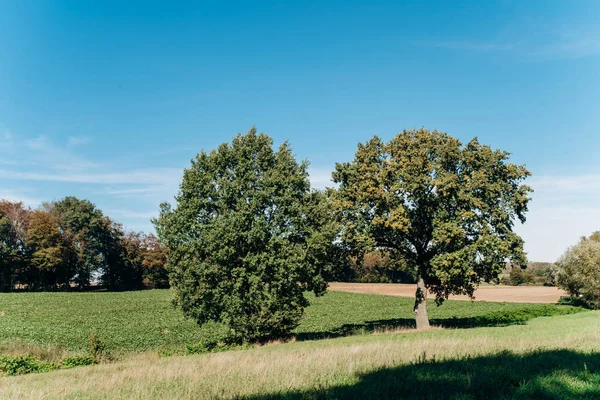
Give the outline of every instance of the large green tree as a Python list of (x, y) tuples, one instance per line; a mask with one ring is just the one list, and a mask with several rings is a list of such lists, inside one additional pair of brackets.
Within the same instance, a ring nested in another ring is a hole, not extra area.
[(404, 131), (386, 143), (376, 136), (364, 144), (359, 145), (353, 161), (337, 164), (333, 177), (338, 184), (337, 201), (343, 226), (342, 239), (347, 246), (359, 252), (377, 247), (399, 253), (417, 272), (417, 282), (415, 313), (417, 328), (424, 329), (429, 327), (426, 302), (428, 291), (434, 292), (437, 304), (441, 304), (451, 294), (466, 294), (472, 297), (478, 284), (494, 280), (503, 269), (507, 259), (519, 265), (527, 265), (522, 240), (512, 229), (516, 219), (524, 222), (531, 189), (522, 183), (530, 173), (525, 167), (509, 163), (509, 153), (481, 145), (476, 138), (463, 146), (460, 141), (442, 132), (419, 129)]
[(235, 136), (231, 144), (224, 143), (210, 153), (202, 151), (192, 161), (192, 165), (185, 170), (175, 209), (168, 204), (162, 204), (159, 218), (155, 222), (160, 241), (167, 247), (172, 271), (171, 282), (174, 287), (177, 301), (185, 313), (201, 324), (211, 321), (223, 323), (230, 327), (238, 338), (250, 341), (259, 341), (287, 335), (296, 326), (308, 302), (303, 293), (309, 289), (320, 295), (326, 288), (325, 275), (330, 265), (329, 250), (337, 231), (331, 220), (325, 194), (311, 193), (307, 170), (307, 162), (297, 162), (287, 142), (274, 151), (272, 139), (252, 128), (247, 134)]

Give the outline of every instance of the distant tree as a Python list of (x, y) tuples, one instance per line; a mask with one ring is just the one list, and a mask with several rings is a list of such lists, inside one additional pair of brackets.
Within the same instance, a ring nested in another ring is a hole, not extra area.
[(0, 209), (0, 291), (6, 291), (12, 289), (15, 272), (14, 264), (18, 250), (15, 245), (15, 232), (9, 220), (4, 215), (3, 211)]
[(111, 291), (132, 290), (143, 288), (143, 266), (137, 262), (137, 255), (139, 249), (126, 241), (126, 236), (121, 225), (113, 222), (107, 216), (103, 220), (105, 225), (100, 238), (100, 253), (102, 256), (102, 262), (99, 267), (100, 277), (100, 281), (104, 287)]
[(140, 234), (140, 245), (142, 261), (142, 264), (144, 268), (144, 276), (143, 276), (145, 285), (157, 288), (169, 288), (169, 279), (167, 267), (167, 249), (161, 245), (156, 236), (152, 234)]
[(77, 264), (77, 255), (71, 238), (68, 232), (61, 231), (56, 217), (49, 212), (37, 210), (32, 212), (28, 228), (26, 245), (31, 253), (28, 262), (31, 273), (30, 283), (34, 288), (53, 289), (63, 285), (67, 285), (75, 272)]
[(337, 199), (343, 225), (342, 239), (350, 247), (362, 252), (377, 247), (400, 253), (407, 263), (417, 271), (417, 289), (414, 310), (418, 329), (429, 328), (426, 303), (428, 289), (436, 295), (436, 303), (440, 304), (451, 294), (465, 294), (472, 296), (479, 282), (495, 280), (504, 267), (506, 258), (520, 265), (527, 264), (522, 239), (513, 232), (514, 219), (524, 222), (531, 189), (521, 183), (530, 173), (525, 167), (508, 163), (509, 153), (491, 149), (474, 139), (464, 146), (456, 139), (442, 132), (421, 129), (402, 132), (386, 143), (376, 136), (364, 144), (359, 144), (354, 161), (338, 164), (332, 178), (339, 186)]
[(596, 232), (588, 238), (582, 238), (578, 244), (568, 249), (561, 257), (557, 263), (558, 270), (556, 276), (556, 282), (559, 287), (565, 289), (572, 297), (581, 297), (591, 306), (595, 308), (600, 308), (600, 232)]
[(93, 273), (105, 267), (107, 260), (107, 248), (111, 246), (111, 238), (110, 226), (102, 212), (90, 201), (70, 196), (58, 201), (44, 204), (44, 209), (54, 214), (57, 218), (62, 230), (68, 231), (72, 234), (75, 247), (77, 251), (78, 259), (75, 281), (81, 288), (88, 287), (93, 278)]
[(168, 275), (166, 267), (167, 260), (166, 249), (158, 243), (157, 238), (151, 234), (147, 235), (141, 232), (129, 232), (124, 234), (121, 240), (124, 250), (125, 259), (129, 269), (131, 278), (130, 282), (133, 286), (138, 287), (145, 286), (155, 288), (169, 288)]
[(15, 283), (21, 280), (26, 264), (27, 250), (25, 246), (26, 235), (28, 227), (31, 211), (21, 203), (15, 203), (4, 200), (0, 200), (0, 291), (12, 290)]
[(231, 144), (225, 143), (210, 153), (201, 151), (185, 171), (174, 210), (167, 204), (162, 204), (160, 215), (155, 224), (160, 241), (168, 250), (172, 282), (178, 303), (186, 314), (202, 324), (211, 321), (223, 323), (231, 328), (237, 337), (250, 341), (258, 341), (288, 335), (297, 325), (308, 302), (303, 293), (306, 289), (322, 295), (326, 288), (325, 277), (330, 267), (330, 249), (337, 232), (335, 224), (329, 217), (331, 210), (323, 194), (311, 193), (306, 162), (297, 163), (288, 144), (284, 143), (275, 152), (271, 137), (259, 133), (253, 128), (247, 134), (236, 136)]

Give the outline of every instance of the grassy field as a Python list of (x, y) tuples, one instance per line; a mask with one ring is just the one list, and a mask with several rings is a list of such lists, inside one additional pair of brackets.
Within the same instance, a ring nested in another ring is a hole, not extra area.
[(156, 353), (138, 354), (123, 362), (46, 373), (0, 378), (0, 398), (15, 399), (43, 398), (80, 399), (152, 398), (198, 399), (203, 398), (288, 399), (404, 398), (453, 399), (600, 399), (600, 315), (597, 311), (572, 315), (536, 318), (524, 325), (467, 329), (451, 329), (391, 334), (362, 335), (327, 340), (298, 342), (237, 351), (190, 356), (159, 357)]
[[(155, 350), (182, 351), (186, 344), (193, 344), (201, 338), (202, 332), (193, 321), (185, 319), (170, 303), (171, 292), (167, 290), (112, 293), (22, 293), (0, 294), (0, 353), (18, 354), (32, 348), (38, 347), (37, 355), (52, 358), (60, 357), (66, 352), (85, 352), (88, 346), (88, 335), (93, 332), (104, 341), (108, 350), (117, 353)], [(320, 298), (311, 297), (312, 305), (308, 308), (300, 326), (296, 330), (296, 337), (299, 341), (341, 336), (368, 331), (413, 327), (412, 300), (407, 298), (336, 292), (331, 292)], [(582, 309), (565, 306), (530, 304), (449, 301), (440, 307), (430, 304), (430, 316), (434, 324), (452, 327), (490, 326), (520, 323), (537, 316), (564, 314), (578, 312)]]

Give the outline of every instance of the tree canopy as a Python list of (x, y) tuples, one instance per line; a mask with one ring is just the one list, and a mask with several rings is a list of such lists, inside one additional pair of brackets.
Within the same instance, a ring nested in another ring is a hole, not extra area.
[(587, 238), (583, 237), (578, 243), (567, 250), (561, 257), (557, 263), (558, 270), (556, 278), (557, 285), (567, 291), (572, 296), (577, 298), (581, 297), (588, 305), (594, 308), (600, 308), (600, 231), (594, 233)]
[(296, 326), (308, 302), (303, 293), (309, 289), (320, 295), (326, 290), (325, 276), (330, 266), (330, 248), (338, 231), (323, 193), (311, 193), (307, 170), (308, 162), (297, 162), (288, 143), (283, 143), (277, 150), (273, 150), (273, 140), (265, 134), (258, 134), (253, 127), (247, 134), (235, 136), (231, 143), (224, 143), (209, 153), (202, 151), (193, 159), (190, 167), (185, 169), (175, 209), (165, 203), (161, 205), (160, 217), (154, 222), (160, 239), (167, 248), (177, 302), (186, 314), (202, 324), (210, 321), (225, 324), (239, 340), (258, 341), (285, 336)]
[(342, 241), (358, 253), (375, 248), (398, 252), (402, 258), (417, 271), (418, 286), (416, 295), (415, 312), (418, 328), (429, 327), (426, 306), (427, 290), (433, 292), (439, 305), (451, 294), (465, 294), (472, 296), (480, 281), (493, 281), (503, 269), (507, 259), (520, 265), (526, 265), (523, 241), (512, 229), (516, 219), (524, 223), (531, 189), (522, 182), (531, 174), (525, 167), (509, 163), (509, 153), (491, 148), (474, 139), (463, 146), (459, 140), (443, 132), (420, 129), (403, 131), (387, 143), (376, 136), (364, 144), (359, 144), (354, 160), (337, 164), (332, 179), (339, 184), (336, 199), (342, 225)]

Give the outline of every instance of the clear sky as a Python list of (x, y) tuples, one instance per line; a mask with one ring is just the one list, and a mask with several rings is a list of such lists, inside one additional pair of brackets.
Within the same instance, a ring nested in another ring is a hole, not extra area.
[(184, 168), (198, 151), (211, 148), (254, 125), (277, 141), (290, 140), (299, 158), (311, 160), (311, 179), (316, 187), (326, 186), (335, 162), (351, 159), (358, 142), (377, 134), (387, 140), (404, 128), (423, 127), (445, 131), (466, 141), (477, 135), (482, 142), (512, 152), (514, 162), (526, 164), (535, 175), (528, 182), (536, 191), (526, 225), (516, 227), (525, 239), (530, 260), (553, 261), (571, 244), (600, 227), (600, 1), (413, 1), (276, 1), (218, 2), (82, 1), (0, 1), (0, 197), (24, 201), (30, 206), (69, 195), (90, 199), (108, 215), (133, 230), (151, 230), (150, 218), (157, 214), (159, 202), (173, 199)]

